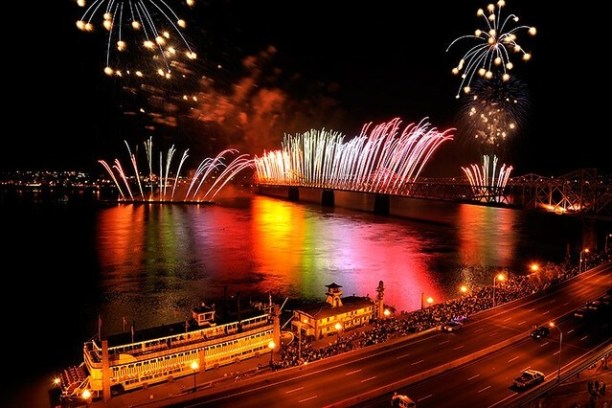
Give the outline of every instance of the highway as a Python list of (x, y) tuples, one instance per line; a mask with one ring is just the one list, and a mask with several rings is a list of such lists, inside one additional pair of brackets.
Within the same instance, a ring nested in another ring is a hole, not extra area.
[[(607, 319), (579, 318), (572, 315), (574, 310), (603, 295), (612, 285), (612, 264), (604, 264), (549, 290), (471, 316), (461, 331), (454, 333), (432, 331), (422, 335), (398, 339), (299, 367), (282, 370), (272, 375), (257, 376), (230, 389), (212, 390), (207, 394), (191, 401), (190, 407), (363, 407), (388, 406), (393, 391), (405, 393), (418, 402), (418, 407), (469, 406), (478, 400), (478, 406), (489, 407), (501, 406), (517, 396), (517, 392), (511, 388), (512, 380), (523, 369), (530, 367), (544, 372), (548, 381), (555, 378), (560, 363), (562, 369), (590, 349), (600, 344), (610, 342), (610, 326)], [(546, 324), (554, 320), (563, 332), (562, 353), (559, 361), (559, 331), (553, 327), (549, 336), (538, 341), (528, 336), (534, 325)], [(494, 352), (474, 361), (474, 353), (483, 353), (488, 349)]]

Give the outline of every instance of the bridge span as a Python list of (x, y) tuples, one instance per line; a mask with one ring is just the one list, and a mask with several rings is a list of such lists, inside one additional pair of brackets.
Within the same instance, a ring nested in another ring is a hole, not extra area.
[(410, 217), (410, 213), (421, 210), (425, 205), (429, 211), (434, 213), (437, 207), (444, 206), (443, 202), (466, 203), (490, 206), (538, 210), (560, 214), (577, 215), (600, 219), (612, 219), (612, 176), (600, 176), (595, 169), (583, 169), (558, 177), (549, 177), (532, 174), (511, 178), (505, 186), (479, 186), (471, 184), (466, 177), (444, 178), (420, 178), (413, 182), (404, 184), (403, 188), (392, 194), (377, 190), (376, 186), (363, 185), (359, 190), (342, 188), (341, 184), (324, 182), (307, 184), (276, 184), (261, 182), (257, 184), (257, 193), (295, 201), (309, 202), (331, 207), (335, 206), (387, 215)]

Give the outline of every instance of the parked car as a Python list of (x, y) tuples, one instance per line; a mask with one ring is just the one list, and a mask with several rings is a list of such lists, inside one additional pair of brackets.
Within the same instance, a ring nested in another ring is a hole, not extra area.
[(540, 326), (535, 329), (531, 332), (530, 336), (538, 340), (546, 337), (550, 334), (550, 330), (548, 327), (544, 326)]
[(520, 390), (526, 389), (540, 383), (544, 381), (544, 374), (539, 371), (531, 369), (527, 369), (522, 371), (521, 375), (513, 380), (513, 383), (516, 388)]
[(459, 330), (463, 328), (463, 324), (456, 321), (449, 321), (441, 326), (441, 330), (445, 332), (454, 332)]

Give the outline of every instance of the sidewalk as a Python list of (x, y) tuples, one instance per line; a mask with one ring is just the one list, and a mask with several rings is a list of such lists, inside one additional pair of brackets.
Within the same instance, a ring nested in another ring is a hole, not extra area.
[[(607, 365), (602, 359), (591, 368), (584, 371), (575, 377), (566, 381), (551, 391), (549, 395), (529, 406), (529, 408), (584, 408), (588, 407), (597, 408), (612, 408), (612, 390), (608, 387), (612, 387), (612, 357), (609, 357)], [(594, 386), (596, 380), (599, 385), (599, 392), (594, 392)], [(592, 385), (593, 391), (589, 393), (589, 381)]]

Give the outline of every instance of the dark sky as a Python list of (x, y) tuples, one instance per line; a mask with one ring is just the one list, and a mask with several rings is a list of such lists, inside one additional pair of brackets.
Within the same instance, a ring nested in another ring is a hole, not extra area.
[[(277, 80), (274, 86), (298, 101), (322, 90), (335, 101), (333, 108), (344, 112), (343, 121), (326, 124), (320, 106), (311, 106), (311, 124), (296, 120), (286, 133), (307, 131), (296, 126), (319, 128), (342, 125), (338, 130), (349, 136), (357, 134), (364, 123), (401, 117), (406, 124), (427, 117), (438, 129), (456, 127), (460, 104), (455, 98), (460, 79), (451, 73), (467, 43), (445, 52), (452, 39), (482, 26), (475, 10), (488, 4), (480, 1), (410, 2), (379, 0), (374, 2), (322, 1), (236, 1), (198, 0), (196, 8), (181, 14), (190, 23), (186, 31), (199, 53), (198, 68), (221, 83), (230, 83), (240, 76), (241, 60), (272, 45), (277, 50), (269, 64), (286, 78), (299, 78), (299, 83)], [(0, 169), (99, 169), (97, 159), (110, 159), (125, 152), (124, 140), (143, 125), (125, 114), (128, 99), (120, 81), (103, 75), (105, 43), (76, 29), (75, 23), (82, 11), (73, 0), (46, 1), (30, 10), (31, 5), (19, 1), (20, 15), (26, 19), (22, 38), (35, 37), (36, 41), (12, 42), (4, 64), (15, 73), (4, 77), (9, 107), (4, 119), (15, 131), (5, 131)], [(539, 32), (534, 38), (523, 33), (518, 42), (534, 54), (528, 64), (516, 59), (514, 74), (528, 86), (530, 103), (523, 129), (508, 142), (507, 158), (515, 167), (514, 175), (533, 172), (545, 175), (561, 175), (580, 168), (597, 168), (601, 173), (612, 174), (612, 167), (605, 137), (609, 136), (607, 98), (610, 89), (609, 68), (604, 61), (608, 52), (605, 14), (591, 7), (551, 8), (551, 1), (509, 0), (505, 10), (519, 15), (523, 24), (536, 26)], [(459, 167), (473, 162), (474, 146), (457, 139), (442, 146), (430, 164), (432, 174), (459, 174)], [(181, 139), (179, 149), (190, 148), (184, 140), (208, 143), (209, 137), (205, 132)], [(285, 117), (298, 114), (293, 103), (293, 111), (285, 112)], [(222, 147), (210, 143), (211, 150)], [(173, 132), (188, 132), (180, 127)]]

